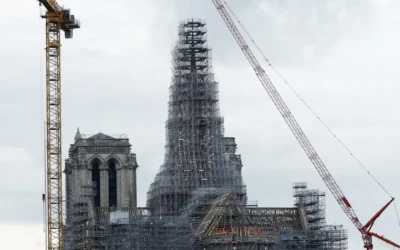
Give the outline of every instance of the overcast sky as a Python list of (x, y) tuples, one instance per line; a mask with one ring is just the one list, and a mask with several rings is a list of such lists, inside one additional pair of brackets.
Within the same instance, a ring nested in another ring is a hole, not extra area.
[[(75, 32), (74, 39), (63, 41), (62, 56), (63, 112), (63, 149), (65, 158), (77, 128), (83, 133), (92, 134), (99, 132), (128, 135), (138, 159), (138, 187), (139, 205), (144, 207), (148, 188), (163, 161), (167, 112), (168, 92), (171, 76), (171, 50), (177, 38), (177, 25), (182, 18), (200, 17), (208, 22), (209, 42), (213, 50), (213, 67), (220, 86), (220, 99), (221, 113), (225, 118), (225, 134), (236, 138), (244, 166), (243, 171), (250, 201), (258, 200), (259, 206), (293, 206), (291, 183), (306, 181), (310, 187), (327, 191), (327, 223), (343, 224), (349, 231), (349, 250), (363, 250), (360, 235), (346, 217), (305, 155), (262, 87), (210, 0), (124, 0), (116, 1), (94, 0), (63, 0), (62, 4), (69, 7), (81, 21), (83, 27)], [(385, 0), (246, 0), (229, 0), (233, 9), (269, 59), (284, 77), (395, 197), (400, 198), (399, 178), (400, 120), (399, 46), (400, 42), (400, 2)], [(0, 110), (0, 249), (44, 249), (42, 192), (43, 188), (43, 141), (45, 66), (45, 23), (39, 16), (39, 5), (34, 0), (0, 1), (0, 22), (2, 29), (0, 43), (0, 89), (1, 93)], [(364, 223), (390, 199), (342, 148), (279, 78), (271, 70), (267, 69), (274, 83)], [(400, 232), (394, 208), (390, 207), (374, 227), (376, 232), (398, 241)]]

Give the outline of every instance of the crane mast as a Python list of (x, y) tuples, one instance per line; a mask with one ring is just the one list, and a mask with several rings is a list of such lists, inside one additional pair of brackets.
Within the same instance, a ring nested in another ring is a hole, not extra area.
[(336, 200), (342, 209), (351, 221), (357, 228), (361, 232), (364, 243), (364, 247), (368, 250), (373, 249), (372, 238), (373, 236), (383, 241), (392, 246), (396, 249), (400, 249), (400, 245), (374, 233), (370, 232), (371, 228), (375, 221), (394, 200), (394, 198), (388, 203), (364, 226), (360, 221), (351, 205), (337, 183), (332, 176), (316, 151), (303, 131), (277, 90), (249, 47), (247, 43), (233, 20), (224, 4), (221, 0), (213, 0), (214, 4), (228, 28), (254, 70), (258, 78), (287, 124), (301, 146)]
[(80, 24), (70, 12), (68, 9), (64, 9), (54, 0), (39, 0), (39, 4), (44, 6), (47, 11), (42, 17), (46, 20), (46, 192), (45, 199), (47, 207), (46, 213), (47, 229), (47, 250), (63, 250), (63, 225), (62, 182), (62, 155), (61, 132), (61, 50), (61, 41), (60, 34), (63, 29), (66, 38), (72, 38), (73, 29), (80, 28)]

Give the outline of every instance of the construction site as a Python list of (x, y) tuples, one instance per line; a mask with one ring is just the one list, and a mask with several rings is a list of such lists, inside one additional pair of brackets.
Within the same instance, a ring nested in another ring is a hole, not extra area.
[(70, 157), (66, 162), (67, 208), (65, 229), (65, 249), (229, 249), (321, 249), (347, 249), (347, 232), (341, 225), (327, 225), (325, 219), (325, 194), (317, 190), (309, 190), (306, 183), (297, 183), (293, 185), (294, 206), (286, 208), (269, 208), (247, 203), (246, 187), (241, 175), (242, 163), (240, 155), (236, 154), (237, 145), (233, 137), (224, 137), (223, 120), (219, 113), (218, 84), (214, 79), (207, 41), (207, 32), (206, 23), (201, 20), (184, 20), (179, 26), (178, 39), (173, 54), (173, 78), (170, 88), (169, 113), (166, 125), (166, 144), (165, 160), (149, 189), (147, 207), (136, 207), (135, 171), (137, 166), (136, 155), (131, 153), (129, 140), (120, 136), (112, 136), (101, 134), (90, 136), (81, 135), (79, 130), (75, 137), (75, 142), (70, 149)]
[[(293, 183), (292, 192), (285, 199), (293, 199), (292, 207), (260, 207), (257, 203), (249, 201), (242, 169), (245, 164), (237, 152), (238, 146), (234, 137), (225, 136), (224, 120), (220, 113), (218, 83), (215, 79), (211, 59), (211, 49), (208, 43), (206, 21), (194, 18), (183, 20), (178, 24), (178, 37), (172, 52), (172, 78), (169, 90), (168, 118), (165, 124), (165, 151), (164, 160), (147, 191), (147, 203), (144, 207), (137, 204), (137, 169), (140, 165), (140, 156), (131, 151), (131, 144), (127, 135), (113, 135), (104, 133), (84, 134), (78, 129), (65, 161), (65, 166), (61, 171), (60, 120), (61, 108), (58, 101), (60, 97), (60, 30), (65, 31), (67, 38), (72, 38), (73, 29), (80, 28), (80, 24), (70, 12), (52, 1), (40, 0), (48, 10), (42, 17), (47, 19), (47, 80), (48, 92), (47, 105), (48, 109), (47, 138), (47, 189), (43, 199), (47, 205), (47, 236), (48, 249), (67, 250), (116, 250), (147, 249), (156, 250), (255, 249), (283, 250), (288, 249), (348, 250), (348, 232), (342, 225), (331, 225), (326, 214), (325, 192), (309, 188), (306, 182)], [(382, 241), (400, 250), (400, 245), (370, 231), (375, 221), (392, 202), (394, 198), (366, 224), (361, 224), (352, 207), (305, 135), (243, 38), (223, 1), (213, 0), (214, 4), (266, 90), (294, 135), (342, 209), (360, 232), (366, 249), (373, 249), (372, 237)], [(61, 173), (65, 175), (65, 202), (61, 199), (63, 191)]]

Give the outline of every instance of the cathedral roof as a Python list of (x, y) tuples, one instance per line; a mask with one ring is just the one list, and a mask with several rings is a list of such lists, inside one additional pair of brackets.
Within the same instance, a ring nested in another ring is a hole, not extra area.
[(110, 140), (111, 138), (111, 140), (115, 139), (113, 140), (118, 139), (111, 136), (104, 134), (100, 132), (101, 133), (99, 133), (88, 138), (86, 139), (97, 139), (95, 140), (103, 139), (103, 140), (105, 139)]
[(132, 145), (129, 143), (129, 139), (125, 136), (127, 135), (112, 136), (105, 134), (101, 133), (101, 132), (94, 135), (89, 135), (91, 136), (80, 134), (79, 127), (75, 136), (75, 141), (74, 145), (79, 147), (80, 146), (97, 146), (118, 147), (129, 147)]

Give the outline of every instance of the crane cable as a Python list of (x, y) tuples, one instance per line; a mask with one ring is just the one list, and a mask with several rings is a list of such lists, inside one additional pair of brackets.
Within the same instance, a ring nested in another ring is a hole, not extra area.
[[(392, 198), (393, 197), (388, 191), (372, 174), (367, 168), (352, 152), (328, 126), (307, 103), (283, 77), (276, 69), (267, 58), (258, 45), (252, 37), (233, 11), (230, 7), (226, 0), (223, 0), (225, 5), (226, 5), (228, 10), (235, 19), (256, 48), (258, 52), (262, 55), (263, 59), (268, 63), (268, 65), (279, 77), (304, 104), (311, 112), (321, 123), (331, 134), (344, 148), (356, 161), (384, 191)], [(398, 209), (394, 200), (394, 205), (399, 225), (400, 227), (400, 219)]]
[[(42, 48), (40, 48), (39, 59), (39, 80), (40, 102), (39, 108), (40, 112), (40, 131), (39, 136), (40, 134), (41, 138), (45, 138), (45, 134), (44, 129), (45, 131), (44, 113), (43, 105), (44, 101), (44, 89), (42, 84), (43, 76), (43, 66), (42, 68), (43, 57)], [(44, 173), (43, 182), (43, 194), (46, 194), (46, 166), (45, 162), (46, 162), (45, 154), (44, 152), (43, 164), (44, 162), (44, 166), (43, 175)], [(42, 214), (43, 218), (43, 232), (47, 231), (46, 230), (46, 211), (45, 207), (46, 201), (44, 201), (42, 196), (43, 204), (43, 210)], [(42, 10), (40, 6), (38, 8), (39, 11), (38, 16), (39, 23), (38, 27), (42, 26), (41, 25), (41, 18)], [(45, 139), (41, 140), (40, 147), (45, 153)], [(40, 27), (40, 31), (39, 33), (41, 34), (42, 29)]]
[(394, 205), (396, 212), (397, 217), (399, 224), (400, 227), (400, 219), (399, 214), (396, 203), (396, 199), (394, 202)]

